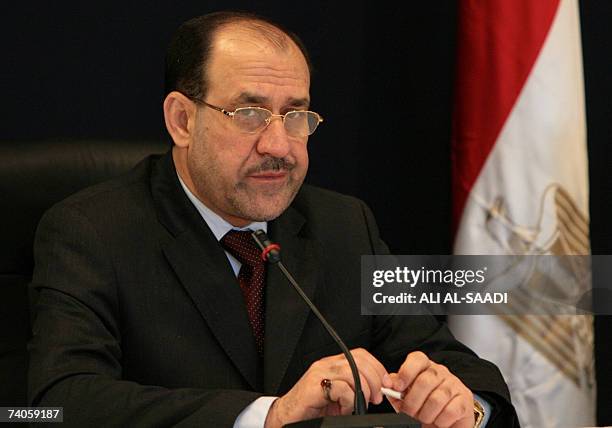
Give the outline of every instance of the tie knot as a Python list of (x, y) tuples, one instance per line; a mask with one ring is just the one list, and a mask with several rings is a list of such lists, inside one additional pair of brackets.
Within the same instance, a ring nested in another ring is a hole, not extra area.
[(231, 230), (221, 239), (221, 243), (228, 252), (244, 265), (253, 267), (264, 264), (264, 262), (261, 258), (261, 251), (257, 246), (251, 235), (252, 231), (243, 231)]

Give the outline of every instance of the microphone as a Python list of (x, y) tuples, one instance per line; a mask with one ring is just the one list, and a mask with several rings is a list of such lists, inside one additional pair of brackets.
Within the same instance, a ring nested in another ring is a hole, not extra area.
[(339, 416), (330, 416), (292, 423), (284, 426), (294, 428), (370, 428), (374, 427), (383, 428), (420, 428), (421, 424), (403, 413), (366, 414), (366, 404), (356, 364), (352, 355), (337, 333), (331, 326), (304, 292), (281, 261), (279, 245), (271, 242), (264, 230), (258, 230), (252, 233), (253, 238), (262, 251), (262, 260), (277, 265), (299, 295), (312, 311), (322, 324), (326, 330), (338, 345), (349, 363), (354, 381), (355, 389), (354, 410), (353, 415)]
[(366, 404), (355, 360), (345, 344), (334, 329), (327, 321), (314, 304), (307, 296), (281, 261), (280, 252), (280, 246), (271, 242), (266, 233), (261, 229), (252, 233), (253, 238), (262, 251), (262, 258), (272, 264), (276, 264), (300, 296), (309, 307), (322, 324), (326, 330), (338, 345), (340, 347), (348, 362), (353, 376), (355, 388), (354, 411), (354, 415), (364, 415), (367, 413), (366, 408)]

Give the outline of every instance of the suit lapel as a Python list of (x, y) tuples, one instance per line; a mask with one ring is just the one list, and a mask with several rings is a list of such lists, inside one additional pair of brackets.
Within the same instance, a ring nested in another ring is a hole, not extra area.
[[(276, 394), (296, 348), (310, 310), (280, 271), (277, 266), (268, 266), (266, 285), (266, 300), (264, 362), (264, 394)], [(294, 208), (290, 207), (276, 221), (269, 223), (269, 235), (271, 240), (280, 244), (283, 263), (291, 273), (309, 298), (313, 301), (316, 288), (318, 259), (320, 253), (317, 242), (297, 234), (304, 223), (304, 218)]]
[(231, 360), (253, 389), (257, 389), (258, 356), (239, 286), (224, 252), (216, 239), (182, 189), (177, 177), (170, 152), (160, 160), (152, 172), (151, 180), (153, 197), (160, 222), (165, 225), (173, 238), (162, 244), (164, 254), (182, 284), (219, 343)]

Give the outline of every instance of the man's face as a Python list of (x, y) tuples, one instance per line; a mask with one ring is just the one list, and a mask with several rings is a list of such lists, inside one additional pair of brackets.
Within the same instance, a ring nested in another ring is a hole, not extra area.
[[(294, 137), (288, 136), (280, 119), (274, 118), (267, 128), (254, 134), (247, 134), (238, 129), (231, 118), (201, 104), (196, 111), (193, 140), (188, 148), (187, 167), (197, 195), (208, 207), (234, 225), (242, 226), (254, 221), (267, 221), (276, 218), (288, 207), (302, 184), (308, 168), (307, 137)], [(255, 106), (264, 107), (276, 114), (282, 114), (292, 110), (307, 109), (309, 101), (309, 70), (301, 52), (293, 44), (282, 50), (250, 32), (238, 29), (223, 30), (217, 35), (207, 71), (208, 89), (204, 101), (231, 111), (240, 107)]]

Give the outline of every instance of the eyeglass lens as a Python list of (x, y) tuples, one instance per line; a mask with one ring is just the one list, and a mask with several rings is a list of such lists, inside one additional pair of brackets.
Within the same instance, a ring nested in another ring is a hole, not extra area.
[[(319, 123), (319, 118), (316, 113), (307, 111), (295, 111), (285, 114), (284, 126), (288, 134), (295, 137), (304, 137), (312, 134), (316, 129)], [(253, 133), (265, 127), (272, 114), (267, 109), (259, 108), (250, 108), (240, 108), (235, 111), (233, 117), (234, 121), (238, 128), (245, 132)]]

